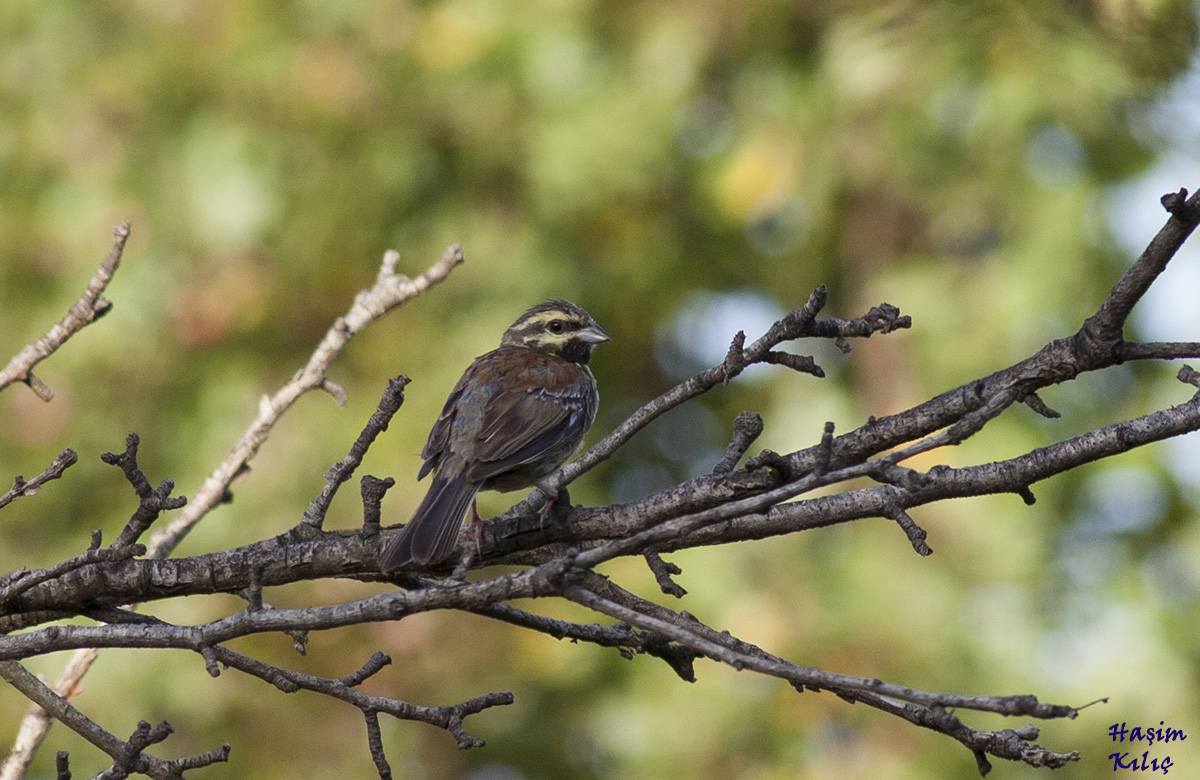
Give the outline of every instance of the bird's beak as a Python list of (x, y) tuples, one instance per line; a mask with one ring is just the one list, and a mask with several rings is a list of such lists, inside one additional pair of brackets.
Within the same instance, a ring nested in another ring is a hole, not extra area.
[(601, 327), (597, 324), (593, 322), (586, 327), (580, 330), (576, 335), (576, 337), (588, 344), (597, 344), (611, 340), (611, 336)]

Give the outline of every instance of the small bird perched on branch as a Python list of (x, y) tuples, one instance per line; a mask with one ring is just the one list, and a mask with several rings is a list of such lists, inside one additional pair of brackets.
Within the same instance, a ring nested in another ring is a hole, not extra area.
[(475, 359), (452, 390), (423, 448), (419, 480), (433, 471), (433, 482), (408, 524), (385, 545), (378, 558), (381, 570), (388, 573), (412, 561), (426, 566), (444, 561), (453, 549), (469, 506), (474, 520), (479, 519), (473, 502), (479, 489), (510, 491), (536, 486), (553, 502), (557, 494), (537, 483), (560, 467), (579, 447), (595, 418), (599, 393), (588, 364), (593, 347), (611, 338), (578, 304), (552, 299), (527, 310), (503, 334), (500, 347)]

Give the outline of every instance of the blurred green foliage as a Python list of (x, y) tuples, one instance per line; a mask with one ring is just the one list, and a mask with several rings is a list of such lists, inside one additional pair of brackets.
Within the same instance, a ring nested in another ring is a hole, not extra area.
[[(406, 404), (363, 468), (400, 481), (385, 505), (387, 522), (402, 522), (421, 495), (413, 479), (425, 433), (458, 373), (527, 306), (550, 295), (580, 301), (615, 337), (594, 360), (604, 399), (593, 439), (724, 348), (739, 327), (751, 337), (823, 282), (831, 286), (830, 315), (852, 318), (884, 299), (914, 316), (914, 329), (859, 345), (848, 358), (815, 344), (829, 380), (759, 370), (660, 421), (571, 490), (575, 501), (628, 500), (712, 467), (739, 409), (761, 411), (768, 426), (761, 445), (788, 452), (816, 441), (827, 418), (844, 430), (1006, 365), (1078, 326), (1131, 258), (1113, 243), (1104, 204), (1170, 147), (1170, 129), (1150, 121), (1156, 99), (1187, 69), (1196, 41), (1196, 7), (1181, 0), (902, 2), (569, 2), (565, 0), (44, 2), (0, 3), (0, 359), (7, 359), (64, 314), (105, 252), (112, 224), (130, 218), (134, 232), (109, 295), (116, 308), (38, 369), (59, 396), (48, 406), (19, 386), (0, 395), (0, 479), (36, 473), (67, 445), (82, 455), (66, 477), (0, 515), (0, 570), (49, 564), (81, 548), (97, 526), (111, 539), (134, 506), (128, 485), (97, 457), (139, 431), (143, 469), (191, 494), (245, 428), (261, 395), (291, 376), (393, 246), (413, 276), (458, 240), (469, 259), (447, 282), (357, 338), (330, 373), (352, 396), (344, 411), (324, 397), (305, 398), (278, 427), (231, 504), (211, 515), (179, 550), (191, 554), (252, 542), (294, 524), (370, 413), (389, 375), (413, 376)], [(689, 596), (678, 606), (799, 663), (941, 691), (999, 694), (1029, 692), (1065, 704), (1112, 696), (1073, 722), (1043, 724), (1043, 745), (1085, 754), (1056, 778), (1106, 774), (1112, 721), (1192, 728), (1198, 720), (1200, 500), (1160, 445), (1038, 485), (1033, 508), (1008, 495), (918, 510), (937, 555), (919, 561), (891, 523), (863, 522), (786, 539), (676, 555)], [(490, 690), (513, 689), (517, 704), (467, 721), (489, 746), (460, 754), (446, 734), (418, 724), (383, 725), (397, 778), (969, 778), (975, 762), (961, 747), (876, 712), (701, 662), (697, 685), (682, 684), (659, 662), (551, 640), (463, 615), (421, 615), (401, 623), (316, 635), (304, 659), (277, 636), (237, 644), (274, 662), (336, 677), (355, 669), (378, 646), (396, 661), (368, 687), (420, 703), (448, 704)], [(211, 681), (198, 657), (152, 652), (104, 653), (77, 703), (110, 730), (128, 735), (140, 717), (178, 727), (159, 753), (175, 757), (233, 741), (232, 761), (196, 776), (254, 778), (371, 776), (361, 719), (354, 710), (305, 694), (286, 695), (231, 672)], [(997, 459), (1184, 397), (1165, 366), (1131, 366), (1045, 394), (1065, 418), (1045, 422), (1018, 408), (943, 459), (955, 464)], [(354, 583), (321, 583), (267, 594), (275, 605), (336, 602), (369, 592)], [(47, 777), (55, 749), (70, 749), (77, 776), (100, 769), (101, 756), (59, 727), (35, 767)], [(223, 599), (152, 605), (165, 620), (207, 620), (241, 607)], [(606, 571), (654, 598), (653, 578), (635, 561)], [(25, 703), (0, 689), (0, 735), (13, 734)], [(1170, 747), (1180, 777), (1200, 771), (1200, 742)], [(331, 526), (358, 523), (357, 491), (346, 489), (333, 508)], [(1046, 772), (1003, 764), (994, 777), (1043, 777)], [(536, 603), (531, 608), (590, 621), (570, 606)], [(998, 729), (1022, 724), (978, 717), (969, 722)], [(53, 678), (61, 658), (30, 663)], [(506, 498), (489, 496), (480, 509), (501, 511)]]

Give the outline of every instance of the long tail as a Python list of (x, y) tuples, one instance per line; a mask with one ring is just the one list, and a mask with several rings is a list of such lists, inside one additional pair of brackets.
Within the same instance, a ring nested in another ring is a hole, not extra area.
[(427, 493), (407, 525), (385, 545), (379, 556), (380, 569), (384, 572), (390, 572), (412, 561), (425, 565), (442, 562), (454, 548), (467, 510), (479, 489), (479, 484), (471, 482), (456, 473), (443, 474), (435, 473)]

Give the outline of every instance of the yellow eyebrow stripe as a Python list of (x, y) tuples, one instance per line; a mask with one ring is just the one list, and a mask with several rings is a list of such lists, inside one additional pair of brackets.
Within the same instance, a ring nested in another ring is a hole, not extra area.
[(526, 320), (521, 323), (523, 329), (528, 326), (540, 324), (547, 324), (554, 320), (561, 320), (568, 324), (578, 328), (579, 324), (576, 319), (564, 312), (553, 311), (542, 312)]

